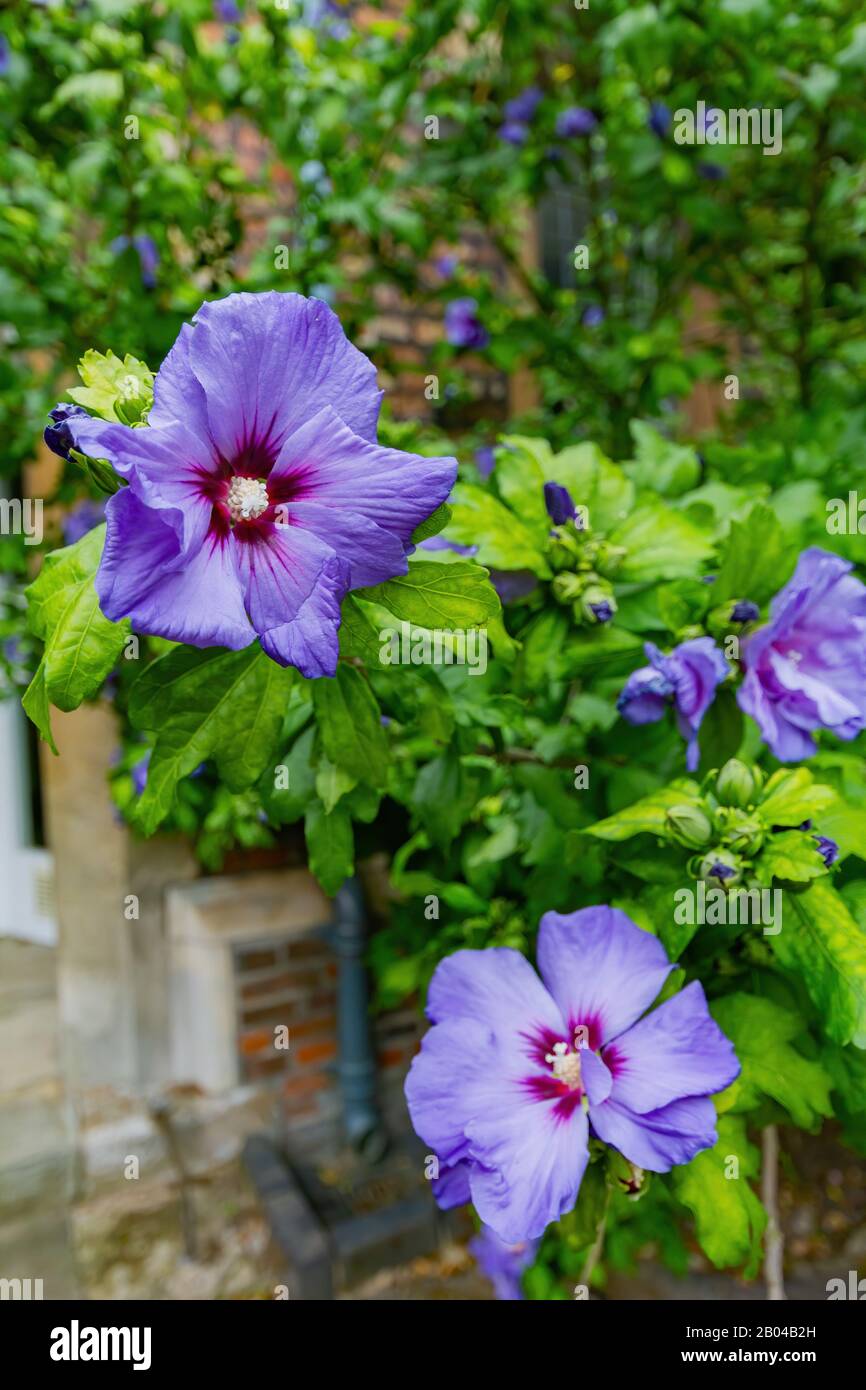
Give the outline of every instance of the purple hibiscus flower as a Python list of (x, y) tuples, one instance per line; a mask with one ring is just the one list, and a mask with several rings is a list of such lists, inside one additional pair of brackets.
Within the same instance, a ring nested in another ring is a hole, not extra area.
[(606, 315), (602, 306), (597, 304), (593, 304), (586, 307), (582, 314), (581, 321), (584, 326), (592, 328), (600, 326), (605, 320)]
[(596, 117), (590, 109), (582, 107), (573, 107), (567, 109), (559, 114), (556, 121), (556, 134), (561, 137), (568, 138), (590, 135), (598, 123)]
[(239, 22), (243, 14), (242, 8), (238, 5), (237, 0), (214, 0), (214, 11), (217, 18), (227, 24), (233, 24)]
[(96, 582), (101, 609), (113, 621), (129, 615), (137, 631), (199, 646), (244, 648), (259, 638), (266, 653), (281, 665), (294, 665), (309, 677), (335, 674), (341, 602), (347, 591), (405, 573), (412, 532), (448, 496), (456, 475), (456, 459), (421, 457), (377, 445), (376, 426), (381, 398), (373, 364), (349, 343), (335, 314), (324, 303), (294, 294), (271, 292), (205, 303), (179, 336), (156, 377), (148, 428), (76, 418), (67, 421), (77, 449), (110, 462), (128, 484), (108, 500), (106, 542)]
[(528, 137), (529, 129), (526, 124), (516, 121), (505, 121), (498, 130), (498, 137), (507, 143), (517, 146), (523, 145)]
[(460, 950), (439, 963), (430, 985), (426, 1012), (433, 1023), (405, 1081), (409, 1110), (416, 1131), (454, 1174), (447, 1185), (453, 1199), (463, 1186), (484, 1222), (508, 1244), (534, 1238), (573, 1207), (588, 1160), (589, 1136), (605, 1141), (642, 1169), (663, 1173), (716, 1143), (715, 1110), (709, 1096), (731, 1084), (740, 1071), (734, 1050), (709, 1015), (701, 984), (695, 982), (648, 1014), (672, 967), (659, 940), (637, 927), (622, 911), (599, 905), (565, 915), (549, 911), (541, 920), (537, 949), (540, 980), (525, 957), (514, 949)]
[(852, 564), (838, 556), (812, 546), (800, 555), (793, 576), (770, 603), (770, 620), (742, 644), (742, 660), (746, 674), (737, 696), (741, 708), (757, 722), (766, 743), (780, 762), (797, 761), (815, 753), (814, 730), (825, 727), (844, 740), (854, 739), (866, 726), (866, 587), (850, 573)]
[(539, 1245), (537, 1240), (519, 1242), (515, 1244), (505, 1243), (490, 1227), (482, 1226), (481, 1230), (469, 1243), (469, 1249), (483, 1272), (492, 1283), (496, 1299), (504, 1301), (518, 1301), (524, 1298), (520, 1280), (524, 1272), (534, 1261)]
[(475, 463), (481, 478), (485, 480), (489, 478), (495, 466), (495, 450), (494, 446), (484, 445), (475, 450), (474, 457)]
[(669, 655), (664, 655), (653, 643), (647, 642), (644, 649), (651, 665), (633, 672), (619, 696), (617, 708), (626, 720), (635, 725), (655, 722), (662, 718), (669, 703), (674, 703), (680, 733), (687, 741), (686, 767), (692, 772), (696, 769), (699, 759), (697, 736), (701, 722), (714, 697), (717, 685), (728, 676), (730, 668), (724, 656), (710, 637), (698, 637), (679, 644)]
[(538, 86), (530, 86), (504, 104), (503, 113), (507, 121), (528, 123), (533, 120), (538, 106), (543, 98), (543, 91)]
[(445, 330), (447, 339), (452, 345), (463, 348), (482, 349), (489, 343), (489, 334), (478, 317), (476, 300), (472, 298), (459, 298), (448, 303), (445, 312)]
[(478, 545), (465, 545), (445, 538), (439, 533), (420, 542), (418, 548), (422, 550), (437, 551), (447, 550), (465, 557), (471, 557), (478, 553)]
[(6, 76), (11, 68), (11, 48), (5, 34), (0, 33), (0, 76)]

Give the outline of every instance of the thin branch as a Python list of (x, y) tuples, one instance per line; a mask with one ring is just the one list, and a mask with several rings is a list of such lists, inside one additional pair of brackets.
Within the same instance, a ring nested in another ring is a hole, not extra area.
[(762, 1199), (768, 1218), (765, 1237), (764, 1274), (768, 1301), (784, 1301), (787, 1297), (784, 1286), (783, 1265), (784, 1240), (779, 1217), (778, 1202), (778, 1170), (779, 1148), (777, 1126), (768, 1124), (762, 1131), (762, 1164), (761, 1187)]

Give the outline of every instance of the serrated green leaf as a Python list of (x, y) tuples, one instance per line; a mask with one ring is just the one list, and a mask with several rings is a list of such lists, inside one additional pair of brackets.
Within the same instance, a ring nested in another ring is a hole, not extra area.
[(411, 543), (418, 546), (422, 541), (438, 534), (447, 526), (451, 518), (451, 507), (446, 503), (441, 503), (431, 515), (416, 528), (411, 537)]
[(835, 1042), (866, 1048), (866, 929), (855, 920), (839, 893), (825, 879), (816, 881), (803, 892), (785, 894), (782, 931), (771, 938), (772, 949), (783, 966), (801, 977), (816, 1007), (826, 1036)]
[(29, 623), (35, 634), (43, 639), (45, 648), (39, 668), (24, 698), (24, 708), (53, 748), (50, 730), (50, 703), (67, 712), (76, 709), (83, 701), (95, 696), (112, 668), (131, 630), (128, 620), (114, 624), (104, 617), (99, 608), (94, 582), (104, 542), (105, 524), (92, 530), (73, 545), (50, 553), (46, 558), (39, 576), (27, 589)]
[(775, 512), (764, 503), (757, 503), (743, 521), (733, 521), (724, 547), (718, 576), (713, 586), (713, 603), (721, 603), (729, 599), (748, 599), (761, 604), (780, 589), (789, 576), (791, 548)]
[(451, 498), (452, 517), (448, 527), (449, 537), (462, 544), (478, 546), (477, 557), (481, 564), (508, 571), (527, 569), (542, 578), (550, 577), (550, 571), (532, 528), (528, 526), (488, 490), (476, 485), (459, 483), (455, 488)]
[(758, 1175), (759, 1167), (759, 1150), (746, 1138), (745, 1121), (736, 1115), (724, 1114), (717, 1121), (718, 1141), (713, 1148), (701, 1152), (687, 1165), (674, 1167), (671, 1174), (672, 1186), (677, 1197), (694, 1215), (698, 1240), (705, 1254), (717, 1268), (744, 1266), (746, 1277), (753, 1277), (760, 1265), (762, 1236), (766, 1223), (766, 1212), (747, 1180)]
[(368, 609), (350, 593), (343, 601), (339, 634), (340, 656), (344, 659), (359, 658), (369, 667), (379, 668), (381, 645), (378, 638), (378, 630), (371, 619)]
[(635, 442), (635, 458), (624, 466), (624, 471), (641, 491), (650, 491), (666, 497), (678, 497), (697, 485), (700, 477), (700, 462), (696, 452), (692, 447), (678, 444), (666, 438), (646, 422), (631, 420), (630, 431)]
[(129, 705), (130, 718), (137, 728), (155, 733), (156, 740), (149, 766), (147, 785), (137, 805), (136, 822), (145, 834), (151, 834), (170, 811), (177, 782), (192, 772), (204, 759), (213, 758), (231, 791), (242, 791), (256, 782), (273, 759), (281, 731), (287, 697), (296, 673), (271, 661), (256, 643), (240, 651), (178, 647), (151, 663), (133, 685)]
[(788, 830), (770, 836), (766, 841), (757, 866), (757, 873), (762, 883), (768, 884), (775, 878), (801, 883), (808, 882), (826, 874), (827, 869), (816, 842), (812, 835), (798, 830)]
[(782, 769), (773, 774), (766, 784), (759, 808), (761, 817), (768, 826), (776, 825), (795, 828), (805, 820), (814, 818), (834, 805), (838, 796), (832, 787), (814, 782), (811, 772), (805, 768)]
[(698, 785), (690, 779), (677, 779), (669, 785), (587, 828), (584, 833), (610, 841), (622, 841), (642, 833), (664, 834), (667, 810), (673, 806), (698, 801), (700, 793)]
[(380, 708), (367, 680), (352, 666), (340, 663), (335, 677), (316, 680), (312, 687), (314, 708), (322, 744), (330, 761), (353, 778), (379, 788), (385, 787), (388, 769), (388, 746), (381, 720)]
[(822, 1118), (833, 1114), (830, 1099), (831, 1078), (821, 1065), (804, 1057), (792, 1044), (803, 1033), (802, 1019), (768, 999), (744, 993), (735, 993), (712, 1002), (710, 1011), (721, 1029), (733, 1044), (742, 1068), (738, 1082), (733, 1112), (751, 1110), (759, 1103), (761, 1095), (768, 1096), (788, 1111), (794, 1123), (805, 1129), (814, 1130)]
[(486, 570), (479, 565), (465, 560), (445, 565), (428, 562), (411, 562), (407, 576), (398, 576), (380, 585), (355, 591), (358, 598), (379, 604), (400, 620), (428, 629), (467, 629), (482, 626), (488, 618), (496, 615), (500, 609), (499, 599), (491, 584)]
[(320, 802), (314, 801), (307, 810), (305, 821), (305, 834), (310, 869), (328, 895), (333, 896), (354, 870), (354, 843), (351, 819), (347, 812), (338, 807), (328, 815)]
[(623, 582), (645, 582), (694, 576), (699, 573), (702, 564), (712, 552), (711, 538), (680, 513), (673, 511), (659, 503), (641, 506), (632, 512), (610, 533), (609, 540), (614, 545), (623, 546), (627, 553), (617, 572), (617, 579)]

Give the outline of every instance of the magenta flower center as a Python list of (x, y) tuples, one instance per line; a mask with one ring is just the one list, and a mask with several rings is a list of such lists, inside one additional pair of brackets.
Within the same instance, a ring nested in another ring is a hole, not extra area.
[(266, 484), (263, 479), (244, 476), (235, 476), (229, 485), (225, 500), (225, 504), (232, 522), (236, 523), (253, 520), (261, 516), (268, 508), (270, 501)]
[(582, 1090), (582, 1078), (579, 1051), (571, 1051), (566, 1042), (557, 1042), (550, 1053), (546, 1054), (545, 1060), (551, 1067), (553, 1076), (570, 1090)]

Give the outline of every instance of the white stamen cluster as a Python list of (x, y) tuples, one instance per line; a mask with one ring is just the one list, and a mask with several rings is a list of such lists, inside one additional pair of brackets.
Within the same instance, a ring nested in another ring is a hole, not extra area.
[(265, 481), (248, 477), (234, 477), (231, 482), (226, 498), (226, 505), (233, 522), (252, 520), (262, 515), (269, 505), (269, 498)]
[(545, 1056), (545, 1060), (552, 1068), (554, 1078), (564, 1082), (571, 1090), (582, 1087), (582, 1078), (579, 1051), (571, 1052), (566, 1042), (562, 1041), (554, 1044), (552, 1051)]

